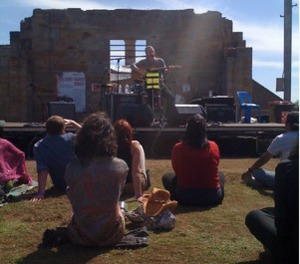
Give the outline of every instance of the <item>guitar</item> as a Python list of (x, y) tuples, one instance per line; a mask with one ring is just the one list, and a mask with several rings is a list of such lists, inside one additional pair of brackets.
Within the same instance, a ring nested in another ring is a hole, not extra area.
[[(142, 69), (147, 71), (148, 72), (153, 72), (166, 69), (180, 69), (183, 67), (180, 65), (168, 65), (170, 66), (162, 67), (149, 67), (151, 68), (145, 67), (139, 67), (139, 69)], [(145, 79), (145, 75), (141, 75), (140, 73), (136, 71), (132, 71), (131, 75), (131, 79), (135, 81), (143, 81)]]

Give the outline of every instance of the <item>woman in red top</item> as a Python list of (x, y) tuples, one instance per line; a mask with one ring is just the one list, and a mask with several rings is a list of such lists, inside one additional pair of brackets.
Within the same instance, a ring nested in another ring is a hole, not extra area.
[(199, 114), (195, 114), (189, 118), (185, 134), (184, 140), (175, 144), (172, 149), (171, 160), (173, 169), (175, 173), (170, 173), (163, 175), (162, 181), (165, 188), (170, 191), (172, 198), (182, 204), (199, 205), (207, 206), (220, 204), (222, 202), (224, 195), (224, 174), (218, 171), (218, 167), (220, 158), (219, 146), (213, 141), (208, 140), (206, 134), (206, 121), (204, 117)]

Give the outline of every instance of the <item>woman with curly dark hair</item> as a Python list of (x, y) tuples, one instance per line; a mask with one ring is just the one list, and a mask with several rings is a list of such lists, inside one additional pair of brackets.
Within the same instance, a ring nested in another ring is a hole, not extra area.
[(175, 173), (170, 173), (163, 175), (162, 181), (165, 188), (170, 191), (172, 199), (176, 200), (182, 204), (209, 206), (219, 204), (222, 202), (224, 195), (224, 174), (218, 171), (218, 167), (220, 158), (219, 146), (213, 141), (207, 139), (206, 130), (206, 121), (204, 117), (198, 113), (189, 118), (186, 129), (184, 140), (175, 144), (172, 149), (171, 158), (172, 166)]
[(72, 206), (73, 212), (72, 219), (68, 226), (67, 230), (69, 238), (74, 244), (88, 246), (110, 246), (119, 242), (122, 238), (125, 228), (125, 221), (119, 206), (119, 199), (124, 187), (128, 169), (126, 162), (116, 157), (117, 145), (114, 133), (114, 129), (109, 118), (103, 112), (92, 114), (86, 118), (77, 136), (75, 144), (75, 152), (78, 157), (71, 161), (66, 170), (65, 179), (68, 185), (67, 194)]

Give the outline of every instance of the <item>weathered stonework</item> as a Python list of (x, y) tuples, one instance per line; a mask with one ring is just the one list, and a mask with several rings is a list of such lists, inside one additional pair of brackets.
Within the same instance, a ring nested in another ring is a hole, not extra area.
[[(10, 45), (0, 46), (1, 69), (0, 76), (0, 111), (2, 115), (0, 120), (29, 122), (44, 121), (46, 116), (46, 104), (50, 101), (55, 101), (57, 96), (56, 85), (56, 73), (67, 71), (79, 71), (85, 73), (86, 81), (86, 99), (87, 113), (99, 110), (99, 95), (92, 92), (90, 88), (92, 83), (98, 82), (101, 77), (110, 64), (109, 41), (115, 39), (124, 39), (128, 45), (139, 39), (147, 40), (147, 44), (154, 46), (159, 56), (165, 59), (167, 65), (176, 64), (184, 67), (170, 74), (167, 85), (173, 92), (177, 91), (186, 80), (190, 78), (194, 98), (207, 97), (210, 90), (217, 95), (226, 95), (235, 96), (237, 90), (246, 90), (252, 93), (252, 48), (246, 47), (246, 43), (241, 32), (232, 32), (232, 21), (225, 18), (218, 12), (212, 11), (202, 14), (195, 14), (192, 9), (184, 10), (97, 10), (83, 11), (75, 8), (62, 10), (47, 10), (35, 9), (32, 16), (21, 21), (21, 32), (10, 32)], [(132, 58), (127, 58), (126, 63), (132, 63)], [(278, 98), (270, 94), (270, 100)]]

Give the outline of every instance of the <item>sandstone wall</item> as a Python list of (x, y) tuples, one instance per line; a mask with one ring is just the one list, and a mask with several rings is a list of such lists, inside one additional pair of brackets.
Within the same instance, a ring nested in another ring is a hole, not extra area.
[[(192, 9), (184, 10), (129, 10), (125, 9), (113, 10), (92, 10), (84, 11), (80, 9), (48, 10), (35, 9), (32, 16), (23, 20), (20, 26), (20, 32), (11, 32), (10, 46), (0, 46), (1, 69), (0, 94), (0, 111), (4, 115), (1, 120), (31, 122), (44, 121), (47, 116), (47, 102), (56, 100), (57, 95), (56, 86), (56, 73), (67, 71), (77, 71), (84, 72), (86, 77), (86, 96), (87, 114), (98, 110), (102, 99), (99, 94), (91, 91), (91, 84), (99, 81), (110, 64), (109, 44), (110, 40), (123, 39), (129, 44), (139, 40), (147, 40), (147, 44), (154, 46), (159, 56), (165, 59), (167, 65), (175, 64), (182, 65), (182, 69), (175, 70), (169, 74), (167, 85), (173, 93), (179, 92), (183, 84), (189, 80), (192, 86), (192, 97), (196, 98), (208, 96), (210, 90), (216, 95), (230, 95), (235, 96), (235, 91), (239, 89), (252, 90), (252, 48), (247, 48), (241, 32), (232, 32), (232, 21), (222, 17), (221, 13), (212, 11), (202, 14), (195, 14)], [(131, 62), (130, 57), (127, 62)]]

